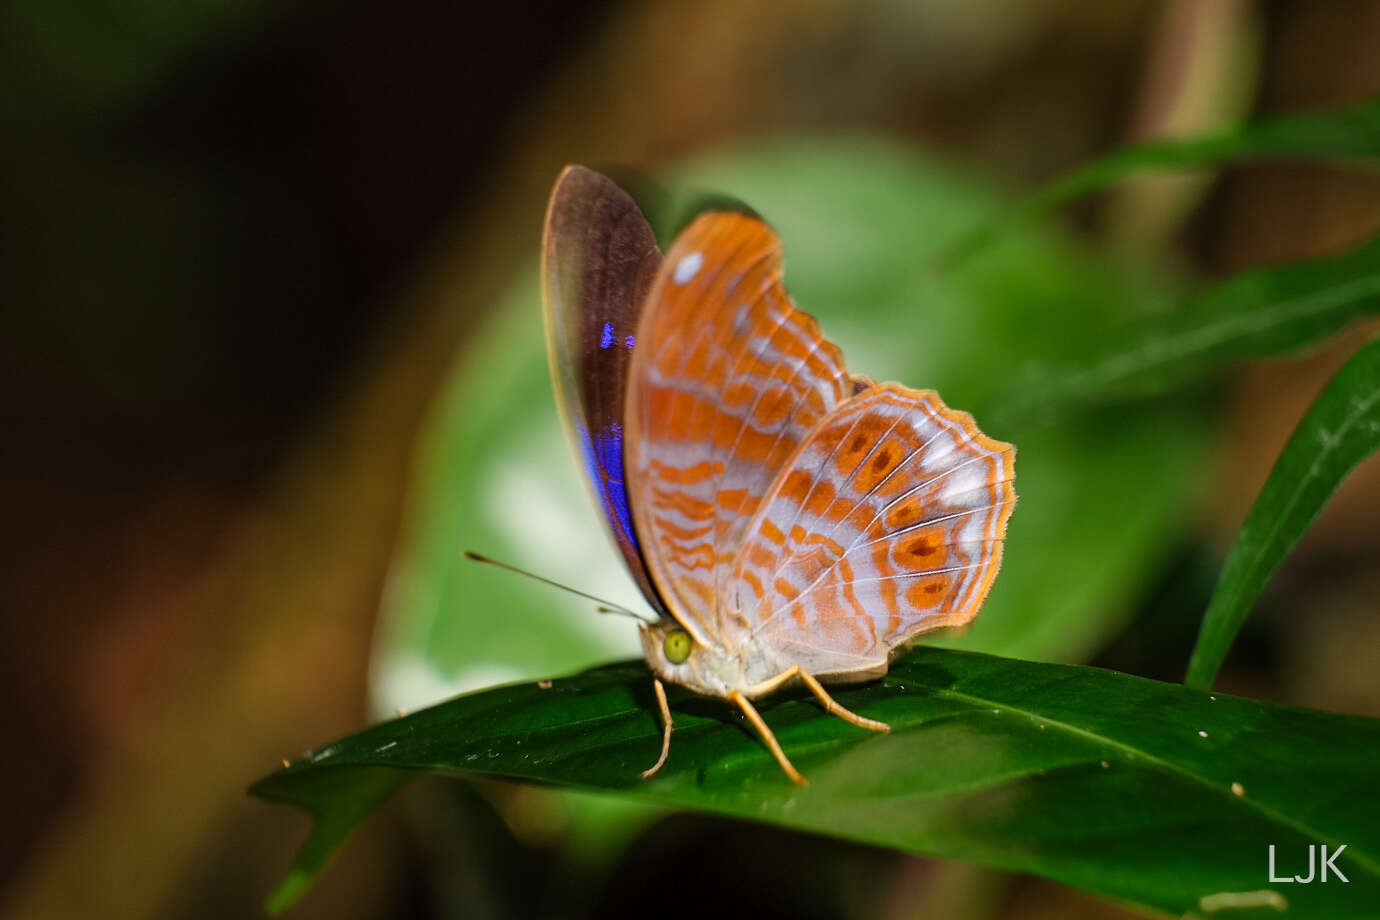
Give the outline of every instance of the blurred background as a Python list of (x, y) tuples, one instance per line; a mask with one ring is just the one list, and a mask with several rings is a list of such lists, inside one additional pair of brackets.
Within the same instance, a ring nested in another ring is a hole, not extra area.
[[(1380, 4), (1369, 2), (949, 0), (465, 4), (427, 0), (271, 3), (11, 0), (0, 13), (2, 297), (0, 506), (3, 516), (6, 828), (0, 838), (0, 913), (20, 917), (254, 917), (306, 831), (305, 817), (249, 799), (243, 788), (287, 758), (393, 711), (501, 680), (549, 676), (636, 651), (629, 625), (459, 559), (470, 546), (630, 603), (636, 599), (604, 545), (557, 433), (542, 353), (534, 270), (546, 193), (565, 162), (628, 168), (664, 190), (651, 214), (667, 227), (679, 196), (708, 190), (743, 198), (783, 232), (792, 291), (863, 373), (934, 387), (1021, 447), (1023, 488), (1007, 570), (966, 646), (1036, 658), (1087, 661), (1177, 681), (1222, 557), (1279, 448), (1313, 396), (1371, 325), (1299, 360), (1255, 364), (1125, 415), (1002, 428), (996, 385), (1034, 351), (1248, 266), (1333, 253), (1380, 228), (1380, 180), (1321, 165), (1267, 164), (1138, 182), (1096, 198), (937, 282), (923, 259), (1020, 190), (1124, 143), (1223, 127), (1260, 115), (1353, 102), (1380, 91)], [(670, 915), (1009, 918), (1133, 916), (1061, 886), (779, 831), (496, 782), (418, 782), (365, 825), (294, 916), (343, 918)], [(1368, 462), (1353, 476), (1276, 580), (1218, 683), (1234, 693), (1380, 716), (1380, 690), (1367, 656), (1380, 638), (1380, 467)]]

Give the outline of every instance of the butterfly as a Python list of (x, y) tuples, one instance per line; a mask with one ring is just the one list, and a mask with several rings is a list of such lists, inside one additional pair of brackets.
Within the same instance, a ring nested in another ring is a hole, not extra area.
[(573, 165), (561, 172), (550, 197), (543, 234), (542, 281), (548, 354), (559, 412), (607, 529), (656, 618), (639, 626), (663, 725), (661, 754), (643, 778), (654, 775), (667, 761), (673, 724), (664, 683), (729, 701), (743, 712), (789, 779), (806, 784), (751, 701), (798, 681), (830, 712), (861, 728), (887, 732), (890, 726), (846, 710), (823, 687), (881, 677), (892, 655), (922, 632), (965, 625), (976, 616), (998, 572), (1007, 522), (1014, 506), (1014, 447), (983, 435), (969, 414), (949, 409), (935, 393), (849, 374), (839, 349), (823, 337), (814, 318), (796, 308), (782, 283), (783, 251), (777, 233), (755, 216), (733, 211), (703, 212), (679, 234), (663, 257), (648, 223), (630, 196), (604, 175)]

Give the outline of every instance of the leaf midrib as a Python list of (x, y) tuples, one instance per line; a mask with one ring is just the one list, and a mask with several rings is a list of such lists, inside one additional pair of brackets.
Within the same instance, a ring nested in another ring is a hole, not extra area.
[[(998, 708), (1036, 723), (1059, 729), (1071, 735), (1105, 744), (1207, 788), (1220, 795), (1225, 795), (1221, 787), (1210, 779), (1126, 742), (1097, 733), (1073, 724), (1039, 714), (1005, 702), (972, 695), (950, 688), (934, 689), (936, 694), (975, 705)], [(1254, 811), (1260, 816), (1289, 828), (1304, 836), (1328, 845), (1341, 845), (1341, 841), (1329, 834), (1325, 834), (1301, 821), (1267, 806), (1255, 798), (1233, 796), (1230, 801)], [(1380, 880), (1380, 864), (1358, 849), (1351, 849), (1353, 863), (1360, 865), (1373, 876)]]
[(1244, 334), (1256, 334), (1323, 310), (1333, 305), (1338, 299), (1362, 293), (1367, 295), (1380, 294), (1380, 275), (1368, 275), (1313, 291), (1308, 294), (1281, 300), (1259, 310), (1234, 314), (1202, 326), (1166, 336), (1155, 342), (1156, 347), (1150, 354), (1143, 348), (1107, 357), (1100, 363), (1068, 377), (1058, 389), (1075, 392), (1105, 385), (1172, 364), (1186, 357), (1222, 344)]
[(1344, 418), (1342, 423), (1336, 430), (1333, 438), (1327, 440), (1304, 475), (1298, 480), (1295, 488), (1290, 492), (1282, 514), (1276, 516), (1274, 525), (1268, 529), (1259, 545), (1260, 549), (1254, 553), (1247, 574), (1252, 583), (1257, 577), (1257, 572), (1265, 557), (1263, 550), (1274, 543), (1278, 534), (1288, 519), (1307, 488), (1318, 478), (1324, 461), (1329, 460), (1342, 446), (1346, 435), (1356, 422), (1365, 416), (1380, 399), (1380, 390), (1362, 401), (1360, 405), (1349, 404), (1352, 410)]

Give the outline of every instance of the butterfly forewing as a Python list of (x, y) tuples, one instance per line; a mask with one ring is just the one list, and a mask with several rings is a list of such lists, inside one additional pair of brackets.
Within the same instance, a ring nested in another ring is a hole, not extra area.
[(655, 583), (678, 618), (701, 641), (723, 636), (725, 608), (720, 601), (732, 580), (733, 562), (751, 520), (772, 482), (812, 428), (853, 391), (839, 351), (822, 337), (813, 318), (795, 309), (781, 281), (781, 250), (778, 238), (761, 220), (737, 213), (715, 212), (700, 216), (679, 236), (657, 272), (640, 325), (629, 390), (627, 451), (636, 525)]
[(625, 561), (648, 601), (659, 611), (664, 609), (644, 566), (629, 505), (624, 472), (624, 413), (630, 360), (636, 345), (638, 318), (661, 259), (653, 232), (633, 200), (609, 179), (587, 168), (569, 166), (557, 181), (549, 203), (543, 237), (542, 283), (549, 359), (560, 414), (596, 502)]
[(824, 419), (782, 471), (758, 511), (734, 566), (735, 582), (724, 600), (733, 607), (734, 624), (766, 659), (798, 665), (821, 676), (844, 676), (884, 665), (891, 650), (924, 630), (967, 624), (977, 613), (999, 568), (1006, 524), (1015, 502), (1013, 447), (983, 436), (968, 414), (947, 409), (934, 393), (887, 384), (862, 391)]

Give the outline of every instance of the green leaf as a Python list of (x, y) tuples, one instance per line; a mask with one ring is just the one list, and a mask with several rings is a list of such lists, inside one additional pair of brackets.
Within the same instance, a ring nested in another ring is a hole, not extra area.
[(410, 780), (410, 773), (400, 770), (357, 767), (342, 767), (324, 772), (311, 783), (286, 787), (266, 780), (250, 790), (265, 800), (292, 804), (307, 810), (312, 816), (312, 830), (299, 851), (292, 868), (264, 905), (272, 914), (282, 913), (308, 891), (317, 876), (360, 822)]
[(1153, 394), (1204, 375), (1233, 360), (1285, 355), (1321, 341), (1361, 316), (1380, 312), (1380, 240), (1380, 236), (1341, 256), (1245, 272), (1192, 297), (1171, 313), (1142, 319), (1106, 336), (1105, 343), (1072, 359), (1031, 368), (1020, 385), (996, 402), (1003, 417), (1053, 416), (1079, 406)]
[[(659, 729), (647, 670), (639, 663), (613, 665), (554, 682), (549, 689), (523, 683), (475, 693), (347, 737), (258, 782), (253, 794), (310, 808), (336, 841), (404, 770), (487, 774), (562, 784), (817, 832), (888, 847), (1046, 876), (1106, 896), (1181, 915), (1212, 894), (1266, 889), (1268, 845), (1275, 845), (1279, 873), (1305, 872), (1308, 845), (1348, 846), (1336, 863), (1350, 883), (1277, 885), (1297, 917), (1371, 917), (1380, 898), (1380, 796), (1375, 796), (1373, 752), (1380, 744), (1380, 720), (1306, 711), (1207, 693), (1094, 668), (1035, 663), (925, 647), (903, 658), (878, 682), (838, 690), (839, 703), (893, 725), (890, 735), (873, 735), (824, 714), (814, 701), (798, 696), (767, 700), (762, 713), (811, 785), (799, 790), (785, 778), (757, 738), (724, 702), (672, 693), (676, 725), (669, 764), (652, 782), (637, 778), (659, 748)], [(321, 863), (319, 832), (291, 876), (294, 895)]]
[(1188, 669), (1186, 684), (1203, 689), (1211, 684), (1241, 626), (1276, 568), (1296, 545), (1344, 479), (1363, 460), (1380, 448), (1380, 340), (1374, 340), (1355, 353), (1320, 393), (1288, 441), (1246, 519), (1229, 554), (1219, 582), (1205, 614)]
[(1358, 159), (1371, 168), (1380, 164), (1380, 98), (1347, 108), (1279, 117), (1198, 138), (1153, 142), (1124, 149), (1067, 173), (958, 239), (942, 255), (939, 263), (950, 268), (974, 256), (1013, 226), (1044, 216), (1081, 197), (1145, 171), (1200, 168), (1238, 160), (1276, 158)]

